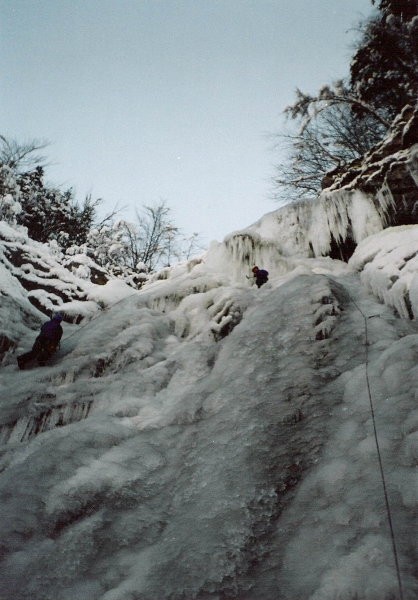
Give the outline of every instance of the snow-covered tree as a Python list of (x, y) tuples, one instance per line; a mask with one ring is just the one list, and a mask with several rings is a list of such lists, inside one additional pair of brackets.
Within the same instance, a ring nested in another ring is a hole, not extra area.
[(186, 259), (199, 247), (197, 233), (187, 239), (182, 237), (179, 229), (174, 223), (171, 217), (171, 211), (164, 200), (155, 205), (149, 206), (143, 206), (141, 210), (136, 210), (136, 223), (121, 219), (107, 221), (102, 225), (91, 230), (88, 235), (87, 244), (90, 255), (98, 264), (115, 272), (152, 272), (159, 268), (169, 266), (175, 261)]
[(123, 238), (124, 234), (123, 228), (118, 221), (114, 223), (106, 224), (98, 228), (94, 227), (89, 231), (87, 238), (87, 253), (93, 257), (96, 263), (103, 267), (109, 268), (126, 264), (126, 246)]
[(91, 261), (105, 270), (135, 286), (142, 283), (149, 273), (161, 267), (169, 266), (173, 261), (188, 258), (197, 246), (197, 233), (187, 240), (182, 238), (170, 215), (170, 209), (164, 201), (152, 206), (143, 206), (142, 210), (136, 212), (136, 223), (116, 218), (119, 211), (115, 209), (99, 221), (97, 217), (97, 208), (101, 200), (93, 200), (91, 195), (86, 196), (83, 203), (78, 203), (71, 188), (64, 191), (45, 183), (45, 166), (33, 164), (42, 158), (35, 152), (44, 147), (39, 143), (33, 142), (21, 145), (0, 135), (0, 218), (11, 223), (25, 226), (31, 239), (48, 244), (62, 258), (72, 264), (70, 257), (84, 254), (87, 261)]
[(150, 271), (154, 270), (157, 266), (168, 266), (177, 252), (176, 242), (179, 234), (179, 230), (174, 224), (170, 215), (170, 209), (164, 200), (153, 206), (144, 206), (141, 213), (137, 211), (138, 236), (137, 241), (140, 259), (147, 267)]
[(19, 175), (18, 182), (20, 187), (22, 211), (18, 221), (27, 227), (29, 236), (37, 241), (46, 242), (54, 238), (65, 248), (74, 244), (81, 244), (85, 242), (89, 231), (92, 226), (95, 215), (96, 202), (92, 201), (88, 196), (80, 207), (77, 203), (71, 189), (65, 191), (47, 186), (44, 182), (44, 168), (39, 166), (32, 171)]
[(56, 240), (64, 250), (74, 244), (82, 244), (86, 241), (88, 232), (96, 218), (96, 209), (101, 200), (93, 200), (89, 194), (81, 204), (77, 202), (71, 189), (63, 190), (45, 183), (45, 157), (38, 153), (48, 144), (36, 140), (22, 144), (14, 140), (0, 135), (0, 217), (27, 227), (29, 236), (36, 241), (45, 242)]
[(379, 12), (364, 25), (360, 42), (350, 65), (350, 86), (358, 99), (377, 110), (386, 114), (388, 119), (393, 119), (402, 109), (406, 104), (416, 104), (418, 93), (418, 4), (416, 0), (379, 0), (378, 7)]

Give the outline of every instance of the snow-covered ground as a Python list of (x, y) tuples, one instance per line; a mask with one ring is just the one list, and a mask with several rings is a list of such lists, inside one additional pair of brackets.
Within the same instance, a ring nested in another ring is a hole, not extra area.
[[(370, 400), (373, 407), (392, 521), (404, 600), (413, 600), (418, 594), (417, 556), (418, 440), (418, 337), (416, 322), (407, 317), (418, 315), (418, 226), (379, 231), (383, 227), (369, 204), (370, 218), (358, 228), (359, 245), (349, 264), (327, 258), (307, 258), (306, 234), (296, 250), (279, 252), (295, 236), (286, 213), (281, 238), (277, 241), (278, 216), (274, 212), (249, 229), (230, 236), (198, 260), (161, 272), (140, 291), (108, 289), (107, 303), (100, 299), (99, 286), (89, 288), (90, 302), (96, 302), (95, 313), (86, 310), (81, 325), (65, 324), (62, 347), (50, 366), (18, 372), (15, 355), (30, 348), (41, 318), (12, 277), (4, 272), (6, 308), (1, 311), (2, 327), (19, 342), (17, 350), (6, 353), (0, 374), (1, 471), (0, 486), (2, 566), (0, 572), (0, 598), (20, 600), (390, 600), (401, 596), (375, 440)], [(270, 271), (270, 281), (259, 290), (246, 278), (254, 262)], [(352, 216), (364, 200), (357, 196), (348, 212)], [(318, 232), (311, 230), (312, 240), (323, 234), (318, 215)], [(23, 325), (17, 316), (28, 315)]]

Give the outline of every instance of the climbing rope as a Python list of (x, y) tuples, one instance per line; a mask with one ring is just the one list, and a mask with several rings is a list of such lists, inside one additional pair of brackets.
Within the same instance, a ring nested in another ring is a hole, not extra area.
[(368, 320), (378, 315), (366, 316), (350, 294), (347, 292), (350, 299), (353, 304), (363, 317), (365, 329), (365, 370), (367, 389), (373, 426), (374, 436), (378, 459), (380, 474), (385, 502), (387, 517), (391, 536), (392, 548), (397, 577), (399, 592), (399, 600), (404, 600), (403, 589), (397, 548), (390, 505), (389, 500), (380, 447), (376, 423), (374, 406), (372, 397), (368, 365), (369, 367), (369, 355)]

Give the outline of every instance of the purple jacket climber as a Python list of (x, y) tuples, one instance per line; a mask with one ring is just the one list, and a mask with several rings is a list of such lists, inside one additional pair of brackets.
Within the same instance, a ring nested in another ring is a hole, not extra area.
[(22, 355), (18, 356), (17, 361), (20, 369), (24, 369), (27, 362), (36, 359), (40, 365), (45, 365), (46, 362), (58, 348), (63, 332), (62, 326), (60, 324), (63, 319), (63, 315), (57, 312), (51, 320), (42, 325), (40, 333), (36, 339), (32, 348), (32, 350)]

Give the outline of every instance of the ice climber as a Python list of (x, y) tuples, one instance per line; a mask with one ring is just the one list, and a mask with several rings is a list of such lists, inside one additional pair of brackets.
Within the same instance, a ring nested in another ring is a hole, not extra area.
[(24, 369), (27, 362), (37, 359), (38, 363), (43, 366), (46, 362), (58, 348), (63, 332), (61, 324), (63, 317), (61, 313), (57, 313), (47, 322), (42, 325), (40, 332), (33, 345), (32, 350), (22, 355), (18, 356), (17, 361), (20, 369)]
[(255, 282), (258, 288), (259, 288), (265, 283), (268, 281), (268, 271), (261, 269), (257, 266), (252, 267), (253, 277), (255, 278)]

